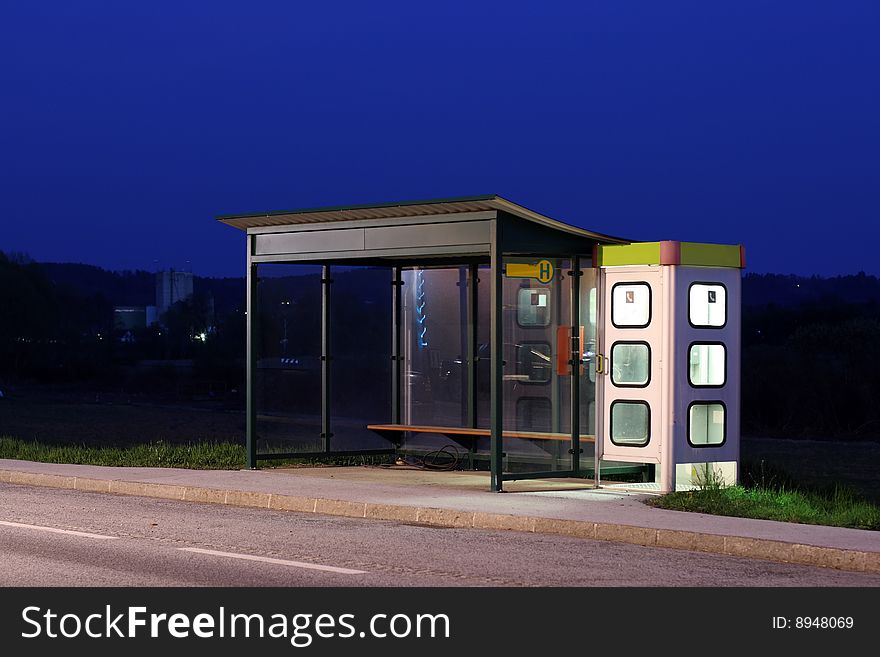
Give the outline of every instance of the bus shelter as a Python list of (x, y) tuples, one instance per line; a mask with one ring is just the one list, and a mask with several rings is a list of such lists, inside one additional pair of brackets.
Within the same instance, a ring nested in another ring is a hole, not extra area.
[[(263, 460), (330, 455), (399, 454), (453, 454), (462, 468), (489, 469), (491, 490), (501, 492), (505, 480), (558, 477), (599, 477), (600, 463), (607, 450), (603, 471), (634, 468), (666, 490), (674, 486), (675, 469), (656, 468), (664, 457), (674, 463), (671, 447), (656, 452), (661, 430), (646, 419), (648, 402), (625, 402), (634, 394), (613, 395), (604, 390), (609, 369), (640, 370), (640, 337), (615, 346), (613, 364), (601, 350), (605, 306), (617, 302), (602, 293), (602, 257), (608, 266), (660, 266), (671, 262), (646, 263), (641, 245), (633, 251), (629, 241), (568, 225), (494, 195), (424, 201), (220, 216), (219, 221), (247, 232), (246, 421), (248, 467), (255, 468)], [(627, 293), (620, 303), (642, 300), (642, 287), (614, 287)], [(597, 428), (621, 439), (597, 444)], [(603, 417), (613, 415), (619, 426), (605, 427)], [(642, 441), (640, 423), (655, 436)], [(648, 290), (648, 304), (664, 303)], [(610, 410), (601, 407), (605, 397), (615, 404)], [(649, 357), (662, 360), (661, 349)], [(689, 463), (701, 460), (688, 452)]]
[(696, 484), (710, 476), (732, 484), (738, 478), (739, 452), (740, 271), (745, 263), (742, 246), (673, 242), (631, 242), (564, 224), (495, 195), (414, 202), (222, 216), (218, 220), (247, 232), (247, 465), (254, 469), (261, 460), (335, 455), (399, 454), (443, 455), (462, 468), (489, 469), (491, 490), (501, 491), (505, 480), (558, 477), (593, 477), (598, 486), (600, 473), (638, 472), (644, 485), (664, 492)]

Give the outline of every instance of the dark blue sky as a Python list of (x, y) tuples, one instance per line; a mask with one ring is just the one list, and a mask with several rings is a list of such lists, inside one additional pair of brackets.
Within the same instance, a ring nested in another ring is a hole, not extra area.
[(216, 214), (495, 193), (564, 221), (633, 238), (746, 243), (750, 271), (810, 274), (880, 273), (880, 4), (876, 0), (824, 2), (625, 0), (517, 3), (443, 2), (91, 2), (7, 2), (0, 4), (0, 250), (26, 252), (39, 260), (88, 262), (115, 269), (190, 265), (200, 275), (242, 275), (244, 246), (242, 233), (213, 222)]

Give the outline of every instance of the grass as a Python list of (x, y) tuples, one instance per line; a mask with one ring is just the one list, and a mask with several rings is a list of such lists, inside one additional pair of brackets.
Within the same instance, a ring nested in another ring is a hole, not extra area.
[(228, 443), (203, 443), (178, 445), (162, 442), (157, 442), (126, 447), (98, 447), (79, 445), (51, 445), (39, 442), (31, 442), (3, 436), (0, 440), (0, 458), (16, 459), (50, 463), (62, 463), (113, 466), (171, 467), (198, 469), (241, 469), (245, 463), (245, 446)]
[(724, 487), (710, 477), (708, 481), (700, 482), (697, 489), (670, 493), (650, 501), (651, 506), (667, 509), (738, 517), (773, 520), (806, 524), (833, 526), (880, 531), (880, 506), (864, 500), (852, 490), (839, 485), (823, 490), (802, 490), (792, 486), (788, 477), (775, 475), (768, 481), (744, 476), (747, 486)]
[[(54, 445), (33, 441), (26, 441), (10, 437), (0, 437), (0, 458), (52, 463), (84, 464), (89, 465), (138, 467), (168, 467), (194, 469), (217, 469), (236, 470), (244, 468), (246, 463), (246, 454), (244, 445), (225, 442), (215, 443), (173, 444), (161, 441), (127, 447), (97, 447), (81, 445)], [(361, 465), (385, 462), (389, 458), (372, 456), (346, 456), (323, 457), (317, 454), (315, 457), (277, 461), (261, 461), (261, 467), (269, 467), (291, 465)]]

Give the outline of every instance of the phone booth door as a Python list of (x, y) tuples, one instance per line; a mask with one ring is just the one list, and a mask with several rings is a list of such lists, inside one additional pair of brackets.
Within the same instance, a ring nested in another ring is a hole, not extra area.
[(659, 463), (661, 454), (661, 379), (663, 323), (662, 310), (662, 276), (660, 267), (639, 266), (606, 268), (601, 271), (601, 288), (603, 316), (601, 322), (600, 349), (597, 357), (599, 408), (597, 447), (603, 460), (648, 463)]

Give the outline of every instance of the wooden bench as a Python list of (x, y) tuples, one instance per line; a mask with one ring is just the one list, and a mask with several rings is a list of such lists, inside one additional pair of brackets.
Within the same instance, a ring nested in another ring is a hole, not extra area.
[[(400, 434), (408, 432), (413, 433), (432, 433), (442, 435), (460, 444), (468, 449), (468, 467), (472, 469), (476, 458), (476, 449), (475, 438), (491, 438), (491, 430), (483, 428), (431, 426), (424, 425), (384, 424), (367, 424), (367, 429), (371, 430), (392, 442), (399, 448), (401, 444)], [(571, 442), (571, 435), (564, 433), (509, 431), (502, 431), (503, 438), (511, 438), (565, 442)], [(579, 439), (583, 442), (595, 442), (595, 435), (581, 435)]]
[[(415, 433), (433, 433), (445, 436), (457, 441), (461, 438), (491, 437), (491, 430), (482, 428), (452, 427), (395, 424), (370, 424), (366, 428), (390, 439), (398, 433), (408, 432)], [(542, 440), (571, 441), (571, 434), (564, 433), (508, 431), (502, 431), (503, 438), (515, 438), (533, 440)], [(595, 435), (580, 435), (580, 442), (595, 442)]]
[[(371, 424), (366, 427), (394, 443), (399, 447), (401, 442), (397, 439), (399, 434), (407, 432), (418, 433), (432, 433), (442, 435), (463, 444), (465, 439), (487, 438), (491, 436), (491, 430), (483, 428), (451, 427), (420, 425), (388, 424)], [(515, 438), (533, 440), (547, 440), (563, 442), (571, 441), (571, 435), (566, 433), (503, 431), (503, 438)], [(602, 467), (602, 471), (611, 474), (632, 474), (639, 473), (643, 475), (643, 481), (647, 481), (646, 475), (648, 466), (639, 464), (617, 464)], [(580, 442), (595, 443), (595, 435), (581, 434)], [(475, 455), (473, 442), (469, 447), (469, 461), (472, 468)], [(592, 466), (584, 465), (583, 468), (588, 471), (592, 471)]]

